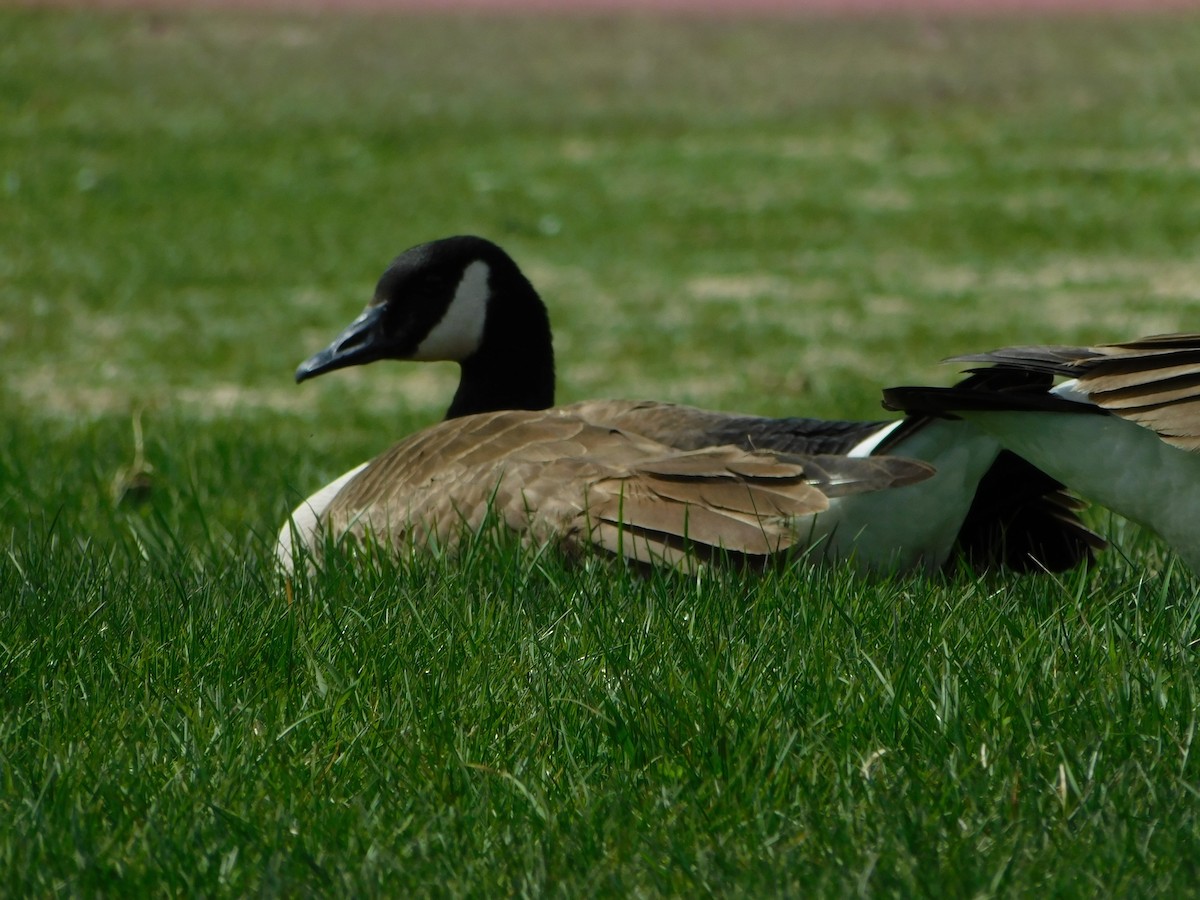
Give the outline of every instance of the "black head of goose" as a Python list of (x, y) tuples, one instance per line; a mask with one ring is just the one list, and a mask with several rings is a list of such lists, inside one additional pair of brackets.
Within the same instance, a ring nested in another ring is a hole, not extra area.
[[(1059, 484), (998, 446), (994, 439), (963, 423), (920, 416), (892, 422), (833, 422), (802, 418), (775, 419), (647, 401), (595, 400), (554, 408), (554, 362), (548, 313), (536, 291), (505, 251), (483, 238), (459, 236), (419, 245), (399, 255), (384, 273), (367, 308), (329, 346), (299, 365), (297, 382), (340, 368), (385, 359), (458, 361), (461, 381), (443, 423), (409, 438), (373, 461), (348, 472), (301, 504), (280, 532), (279, 559), (290, 568), (294, 538), (313, 550), (324, 531), (388, 533), (393, 541), (444, 543), (452, 526), (477, 525), (488, 496), (513, 503), (500, 517), (531, 539), (614, 549), (619, 542), (585, 524), (604, 521), (586, 498), (621, 493), (621, 516), (606, 523), (637, 535), (653, 558), (680, 565), (684, 543), (758, 556), (819, 544), (822, 557), (851, 558), (863, 569), (937, 568), (953, 556), (966, 556), (979, 565), (1004, 564), (1016, 569), (1073, 567), (1103, 543), (1081, 524)], [(437, 445), (439, 466), (411, 462)], [(770, 497), (758, 475), (773, 465)], [(631, 445), (613, 446), (613, 433)]]
[(537, 410), (554, 406), (555, 378), (551, 331), (547, 310), (531, 284), (506, 252), (491, 242), (474, 236), (457, 236), (413, 247), (395, 258), (378, 281), (371, 303), (330, 345), (301, 364), (294, 375), (298, 382), (344, 367), (386, 359), (424, 361), (454, 361), (461, 365), (460, 384), (445, 418), (509, 409)]
[(968, 378), (952, 388), (901, 387), (885, 390), (885, 401), (891, 408), (921, 415), (956, 416), (995, 436), (998, 441), (1086, 498), (1152, 530), (1162, 537), (1194, 571), (1200, 572), (1200, 334), (1168, 334), (1091, 347), (1051, 346), (1014, 347), (954, 358), (951, 362), (972, 363)]

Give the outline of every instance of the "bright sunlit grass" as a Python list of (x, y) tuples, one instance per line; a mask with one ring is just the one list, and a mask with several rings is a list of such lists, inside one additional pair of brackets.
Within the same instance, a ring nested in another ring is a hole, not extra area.
[[(723, 22), (68, 13), (0, 12), (0, 417), (0, 881), (16, 894), (692, 894), (1179, 895), (1200, 883), (1200, 773), (1194, 760), (1199, 584), (1156, 541), (1096, 512), (1117, 546), (1093, 570), (1060, 577), (949, 576), (870, 580), (839, 569), (641, 579), (618, 567), (528, 557), (485, 535), (462, 560), (350, 561), (287, 588), (271, 563), (273, 532), (300, 496), (442, 413), (454, 386), (453, 368), (382, 365), (293, 386), (290, 371), (356, 313), (391, 255), (417, 241), (472, 230), (509, 247), (552, 306), (563, 398), (648, 396), (777, 414), (878, 417), (880, 386), (951, 378), (940, 357), (1014, 342), (1100, 340), (1200, 326), (1200, 20)], [(135, 461), (133, 419), (144, 431), (144, 459)]]

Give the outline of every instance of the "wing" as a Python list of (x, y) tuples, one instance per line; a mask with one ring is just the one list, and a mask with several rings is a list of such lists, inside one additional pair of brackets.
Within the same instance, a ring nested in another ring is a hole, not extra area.
[(747, 450), (768, 450), (801, 455), (832, 455), (845, 453), (889, 422), (831, 421), (798, 417), (774, 418), (743, 415), (652, 401), (603, 400), (578, 403), (564, 408), (591, 422), (635, 432), (670, 447), (689, 450), (712, 446), (732, 445)]
[[(1087, 347), (1017, 347), (953, 358), (956, 362), (983, 363), (987, 366), (970, 370), (973, 376), (951, 389), (897, 388), (885, 391), (885, 406), (910, 412), (945, 414), (970, 409), (1052, 410), (1070, 412), (1108, 412), (1152, 430), (1168, 443), (1189, 451), (1200, 450), (1200, 334), (1186, 333), (1152, 336), (1126, 342)], [(1053, 391), (1054, 378), (1074, 379), (1067, 390)]]
[(566, 407), (538, 412), (508, 411), (448, 420), (407, 439), (376, 459), (335, 497), (325, 517), (336, 534), (375, 534), (397, 545), (452, 546), (464, 530), (478, 529), (492, 516), (533, 543), (556, 543), (572, 551), (593, 546), (641, 562), (687, 567), (693, 559), (723, 552), (761, 559), (790, 549), (807, 536), (804, 520), (827, 509), (832, 497), (914, 483), (933, 473), (927, 464), (895, 457), (855, 459), (833, 456), (808, 457), (721, 446), (682, 451), (616, 427), (596, 425)]

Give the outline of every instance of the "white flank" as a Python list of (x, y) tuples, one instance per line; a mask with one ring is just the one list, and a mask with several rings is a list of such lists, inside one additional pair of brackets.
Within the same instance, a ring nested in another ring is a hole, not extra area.
[(1152, 430), (1114, 415), (1082, 415), (1070, 412), (972, 411), (962, 415), (998, 437), (1001, 443), (1088, 500), (1152, 529), (1167, 541), (1194, 570), (1200, 572), (1200, 455), (1167, 444)]
[[(928, 462), (937, 469), (933, 476), (915, 484), (873, 492), (849, 495), (831, 500), (829, 509), (817, 516), (813, 538), (823, 538), (823, 553), (834, 558), (852, 559), (859, 568), (877, 571), (901, 570), (919, 566), (932, 571), (946, 562), (979, 483), (1000, 450), (995, 439), (962, 421), (940, 420), (926, 424), (891, 450), (890, 454)], [(866, 456), (896, 425), (887, 425), (853, 449), (851, 456)]]
[(487, 310), (490, 269), (485, 261), (477, 260), (466, 267), (452, 299), (443, 317), (433, 328), (417, 348), (412, 358), (421, 361), (460, 361), (472, 355), (479, 347), (482, 340)]
[(306, 550), (312, 550), (321, 526), (321, 518), (328, 506), (346, 483), (366, 467), (369, 463), (362, 463), (325, 486), (299, 504), (279, 531), (276, 548), (277, 561), (286, 574), (293, 575), (295, 552), (294, 540), (298, 540), (301, 547)]

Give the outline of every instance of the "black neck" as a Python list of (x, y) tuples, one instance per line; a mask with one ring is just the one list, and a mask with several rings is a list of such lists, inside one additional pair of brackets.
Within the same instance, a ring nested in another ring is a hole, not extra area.
[(538, 410), (554, 406), (554, 373), (552, 355), (538, 362), (528, 356), (516, 361), (510, 357), (503, 360), (481, 359), (479, 354), (462, 364), (460, 383), (451, 405), (446, 414), (447, 419), (480, 413), (507, 409)]
[(468, 415), (507, 409), (540, 410), (554, 406), (555, 381), (554, 360), (548, 313), (531, 285), (517, 272), (515, 280), (507, 291), (495, 283), (482, 345), (474, 355), (462, 362), (460, 383), (445, 418), (450, 419)]

